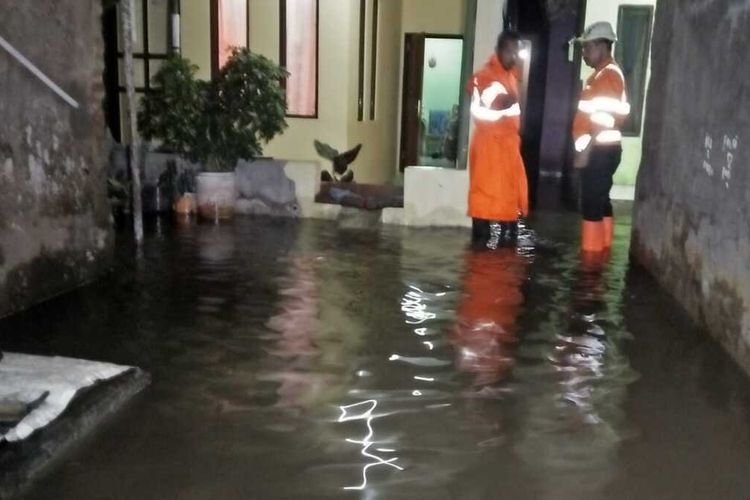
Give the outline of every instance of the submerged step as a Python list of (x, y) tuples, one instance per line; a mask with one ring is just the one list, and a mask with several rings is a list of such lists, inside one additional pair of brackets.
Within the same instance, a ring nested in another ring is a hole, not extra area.
[(148, 384), (148, 376), (138, 368), (62, 357), (39, 356), (6, 352), (0, 363), (0, 470), (4, 471), (0, 478), (0, 499), (19, 493), (52, 460), (90, 431), (107, 416), (113, 413)]

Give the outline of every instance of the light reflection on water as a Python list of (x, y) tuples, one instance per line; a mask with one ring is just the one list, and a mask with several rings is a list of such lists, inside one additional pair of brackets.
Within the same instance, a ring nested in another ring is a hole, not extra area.
[[(270, 221), (237, 221), (231, 226), (162, 227), (159, 238), (147, 239), (144, 261), (134, 271), (120, 271), (118, 286), (108, 284), (66, 304), (63, 313), (37, 315), (31, 327), (15, 324), (3, 331), (19, 331), (19, 348), (140, 365), (152, 373), (153, 385), (121, 418), (40, 484), (30, 498), (106, 498), (115, 490), (146, 498), (383, 498), (535, 499), (660, 498), (679, 491), (685, 499), (697, 490), (648, 473), (668, 461), (674, 476), (704, 478), (721, 456), (725, 480), (743, 487), (750, 460), (750, 438), (746, 433), (747, 384), (729, 372), (715, 369), (727, 360), (718, 355), (712, 363), (693, 359), (707, 347), (674, 349), (699, 343), (669, 323), (679, 314), (650, 288), (626, 284), (627, 246), (622, 233), (607, 268), (600, 272), (580, 265), (575, 238), (576, 217), (535, 220), (536, 234), (524, 227), (517, 247), (502, 247), (494, 252), (470, 250), (463, 231), (343, 230), (312, 222), (282, 226)], [(729, 401), (725, 409), (714, 402), (718, 372)], [(28, 329), (52, 332), (38, 342)], [(669, 452), (689, 442), (686, 456)], [(636, 347), (632, 333), (644, 331)], [(723, 423), (704, 429), (701, 421)], [(698, 446), (701, 456), (688, 454)]]

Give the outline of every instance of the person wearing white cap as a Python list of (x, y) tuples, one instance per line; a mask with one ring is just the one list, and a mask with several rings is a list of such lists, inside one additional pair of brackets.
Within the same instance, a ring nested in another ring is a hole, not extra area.
[(613, 182), (613, 176), (620, 163), (622, 151), (621, 143), (622, 135), (620, 129), (630, 111), (625, 89), (625, 79), (622, 71), (612, 56), (612, 48), (618, 37), (608, 22), (598, 22), (587, 27), (582, 36), (571, 41), (582, 44), (584, 62), (595, 71), (587, 80), (581, 94), (573, 127), (573, 136), (576, 153), (576, 167), (581, 168), (581, 187), (583, 219), (581, 245), (585, 253), (602, 253), (612, 246), (614, 224), (611, 201), (609, 195)]

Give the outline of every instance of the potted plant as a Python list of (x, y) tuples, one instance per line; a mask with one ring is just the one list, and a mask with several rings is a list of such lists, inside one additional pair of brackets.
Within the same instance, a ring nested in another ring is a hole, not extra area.
[(248, 48), (235, 48), (230, 59), (211, 83), (195, 79), (196, 67), (184, 59), (175, 56), (168, 59), (154, 77), (156, 89), (145, 97), (139, 115), (139, 128), (146, 139), (160, 139), (163, 147), (169, 149), (191, 161), (199, 163), (204, 169), (196, 178), (198, 212), (202, 216), (213, 220), (232, 217), (237, 193), (234, 171), (238, 159), (252, 160), (262, 153), (262, 144), (269, 141), (286, 127), (284, 92), (279, 82), (287, 74), (281, 67), (264, 57), (253, 53)]

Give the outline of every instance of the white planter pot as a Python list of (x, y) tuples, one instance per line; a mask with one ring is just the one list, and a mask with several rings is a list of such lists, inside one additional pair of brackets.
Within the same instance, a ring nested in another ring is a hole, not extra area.
[(198, 212), (201, 217), (211, 220), (227, 219), (232, 218), (234, 211), (234, 205), (237, 198), (237, 192), (235, 176), (235, 172), (205, 172), (198, 175), (196, 179), (197, 183), (197, 196)]

